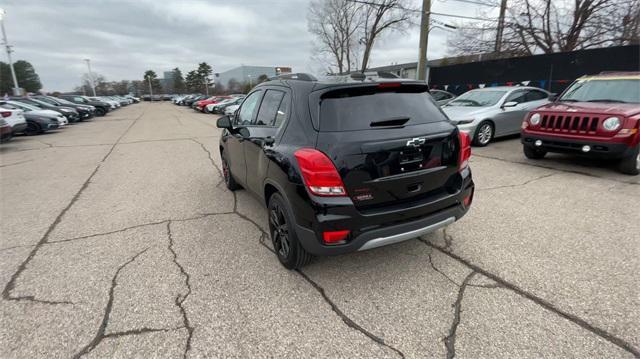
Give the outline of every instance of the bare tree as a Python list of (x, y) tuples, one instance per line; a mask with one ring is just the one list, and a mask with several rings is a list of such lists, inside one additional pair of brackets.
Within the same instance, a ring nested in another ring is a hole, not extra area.
[(370, 2), (364, 1), (360, 2), (362, 14), (362, 29), (360, 41), (364, 47), (364, 51), (362, 56), (361, 71), (365, 71), (369, 63), (371, 52), (374, 46), (375, 42), (383, 33), (394, 30), (404, 30), (409, 24), (413, 14), (413, 10), (409, 9), (406, 0), (380, 0), (377, 2)]
[(313, 0), (310, 5), (308, 16), (308, 29), (320, 41), (316, 46), (316, 51), (318, 54), (328, 56), (330, 65), (337, 68), (338, 73), (350, 72), (353, 63), (354, 53), (358, 44), (356, 34), (360, 28), (360, 9), (361, 5), (347, 0)]
[[(501, 47), (505, 52), (518, 55), (530, 55), (538, 53), (550, 53), (631, 43), (638, 40), (638, 29), (640, 25), (638, 0), (524, 0), (511, 3), (507, 15)], [(483, 52), (491, 52), (494, 46), (496, 22), (483, 22), (460, 27), (455, 38), (448, 42), (455, 54), (462, 55)]]

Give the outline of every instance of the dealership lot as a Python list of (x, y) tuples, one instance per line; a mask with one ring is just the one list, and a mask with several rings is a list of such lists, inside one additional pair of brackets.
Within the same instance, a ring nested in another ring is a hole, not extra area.
[(165, 103), (141, 103), (92, 122), (38, 137), (17, 137), (0, 148), (0, 180), (3, 198), (0, 250), (0, 279), (3, 289), (0, 305), (0, 357), (274, 357), (488, 357), (632, 357), (640, 355), (640, 300), (637, 275), (640, 271), (640, 225), (637, 206), (640, 199), (640, 178), (622, 175), (605, 163), (569, 160), (564, 156), (551, 154), (542, 161), (526, 160), (517, 137), (501, 140), (484, 148), (474, 148), (472, 168), (477, 187), (472, 210), (460, 221), (437, 233), (389, 247), (331, 258), (317, 258), (300, 272), (285, 271), (270, 250), (265, 212), (259, 203), (243, 190), (233, 194), (222, 184), (215, 117)]

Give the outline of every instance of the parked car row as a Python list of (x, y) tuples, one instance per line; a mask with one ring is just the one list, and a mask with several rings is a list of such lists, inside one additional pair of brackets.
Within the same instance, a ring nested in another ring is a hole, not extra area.
[(237, 105), (242, 102), (245, 96), (244, 94), (236, 94), (217, 96), (211, 96), (196, 94), (191, 95), (187, 95), (175, 97), (173, 100), (174, 104), (182, 106), (189, 106), (193, 109), (200, 112), (218, 114), (223, 114), (228, 107)]
[(0, 100), (0, 141), (4, 142), (19, 134), (32, 135), (41, 134), (51, 130), (61, 129), (69, 124), (88, 120), (96, 116), (104, 116), (109, 112), (123, 106), (138, 102), (140, 100), (132, 96), (112, 96), (90, 97), (78, 95), (61, 95), (57, 97), (42, 95), (36, 95), (25, 97), (12, 97), (7, 100)]
[(175, 97), (178, 95), (166, 94), (160, 94), (148, 95), (148, 94), (142, 96), (142, 100), (145, 101), (170, 101)]

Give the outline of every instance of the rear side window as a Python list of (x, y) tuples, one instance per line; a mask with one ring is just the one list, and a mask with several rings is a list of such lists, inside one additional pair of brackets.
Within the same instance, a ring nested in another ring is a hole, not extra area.
[(274, 123), (277, 113), (279, 107), (282, 100), (284, 96), (284, 92), (275, 90), (267, 90), (264, 96), (257, 116), (255, 125), (264, 126), (270, 126)]
[(415, 125), (443, 121), (447, 121), (445, 117), (436, 105), (428, 92), (391, 92), (387, 91), (381, 92), (370, 91), (361, 93), (337, 93), (322, 99), (320, 106), (320, 131), (324, 132), (343, 131), (350, 131)]

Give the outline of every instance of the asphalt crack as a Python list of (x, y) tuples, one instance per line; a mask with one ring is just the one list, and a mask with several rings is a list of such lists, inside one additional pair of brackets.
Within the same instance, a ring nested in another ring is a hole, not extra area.
[(174, 243), (171, 230), (171, 221), (167, 221), (167, 234), (169, 242), (168, 249), (172, 254), (174, 263), (179, 269), (182, 275), (185, 279), (185, 286), (187, 287), (187, 291), (184, 295), (178, 294), (175, 299), (175, 304), (179, 309), (181, 313), (183, 321), (183, 325), (186, 329), (188, 333), (186, 345), (183, 354), (183, 358), (187, 357), (188, 353), (191, 349), (191, 345), (194, 329), (194, 328), (191, 324), (185, 308), (184, 303), (192, 291), (190, 280), (190, 275), (180, 263), (174, 248)]
[(126, 336), (134, 336), (148, 333), (165, 332), (173, 331), (183, 329), (185, 328), (182, 326), (172, 328), (149, 328), (145, 327), (137, 329), (108, 333), (103, 335), (103, 338), (114, 338)]
[[(324, 288), (299, 269), (294, 271), (297, 273), (319, 293), (323, 299), (329, 306), (332, 310), (348, 327), (357, 331), (376, 343), (397, 353), (401, 358), (405, 358), (404, 353), (390, 344), (385, 342), (381, 337), (377, 336), (364, 328), (348, 316), (338, 307), (336, 303), (332, 301), (326, 293)], [(246, 221), (254, 225), (258, 230), (260, 232), (259, 243), (273, 254), (275, 254), (274, 250), (266, 244), (266, 240), (268, 240), (269, 234), (256, 221), (237, 211), (237, 197), (234, 191), (234, 214)]]
[(492, 187), (482, 188), (476, 188), (476, 191), (486, 191), (500, 189), (509, 188), (513, 188), (522, 187), (534, 182), (557, 175), (557, 173), (550, 173), (552, 174), (548, 174), (542, 175), (526, 181), (522, 183), (516, 184), (504, 185)]
[(34, 161), (33, 159), (29, 160), (25, 160), (12, 163), (6, 164), (4, 164), (0, 165), (0, 168), (4, 168), (18, 165)]
[(309, 283), (312, 287), (318, 291), (324, 300), (331, 308), (334, 313), (349, 327), (361, 333), (376, 343), (393, 351), (398, 354), (402, 358), (406, 358), (403, 352), (391, 345), (387, 343), (381, 338), (370, 332), (358, 324), (345, 314), (340, 309), (327, 295), (323, 287), (322, 287), (303, 272), (300, 270), (295, 270), (299, 275)]
[(120, 273), (124, 268), (136, 260), (140, 256), (146, 252), (150, 247), (147, 248), (139, 252), (124, 263), (118, 267), (113, 277), (112, 276), (111, 286), (109, 290), (108, 299), (101, 323), (96, 334), (92, 340), (76, 354), (72, 357), (75, 359), (79, 358), (89, 353), (105, 338), (105, 334), (113, 306), (115, 290), (117, 284), (117, 280)]
[(494, 285), (468, 285), (489, 288), (504, 288), (512, 291), (524, 298), (528, 299), (547, 310), (567, 320), (617, 346), (639, 358), (640, 356), (640, 350), (625, 340), (603, 329), (598, 327), (575, 315), (565, 311), (557, 307), (548, 301), (534, 294), (523, 289), (517, 285), (510, 282), (472, 263), (468, 260), (448, 250), (446, 246), (439, 246), (424, 240), (420, 240), (426, 245), (439, 251), (466, 266), (475, 272), (483, 275), (497, 283)]
[[(11, 296), (11, 292), (15, 287), (17, 280), (30, 262), (35, 256), (43, 244), (47, 242), (50, 235), (60, 222), (69, 209), (73, 206), (90, 183), (93, 178), (98, 172), (101, 167), (113, 152), (115, 148), (120, 141), (140, 118), (144, 115), (144, 110), (140, 116), (133, 120), (127, 128), (112, 146), (85, 181), (69, 202), (55, 218), (42, 237), (31, 251), (27, 257), (18, 267), (4, 287), (2, 293), (2, 299), (10, 301), (34, 301), (33, 296)], [(68, 304), (63, 302), (50, 302), (56, 304)]]
[(451, 359), (455, 357), (455, 343), (458, 325), (460, 324), (462, 307), (462, 303), (465, 291), (468, 283), (476, 273), (475, 271), (472, 271), (463, 281), (459, 288), (457, 298), (454, 304), (454, 318), (447, 337), (446, 336), (444, 340), (447, 351), (447, 359)]
[(608, 177), (600, 176), (589, 172), (576, 170), (566, 169), (561, 169), (556, 167), (550, 166), (546, 166), (539, 163), (534, 164), (530, 162), (517, 161), (509, 160), (493, 156), (482, 155), (475, 153), (472, 156), (510, 163), (523, 165), (553, 170), (560, 172), (568, 173), (577, 174), (589, 177), (603, 179), (612, 181), (622, 183), (640, 186), (640, 183), (633, 182), (616, 179)]

